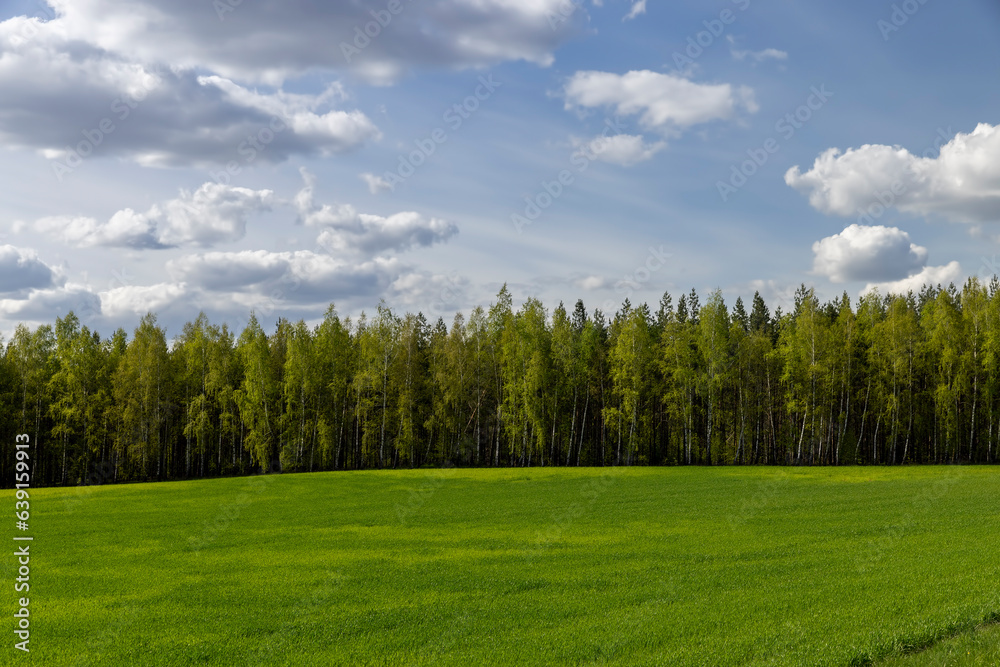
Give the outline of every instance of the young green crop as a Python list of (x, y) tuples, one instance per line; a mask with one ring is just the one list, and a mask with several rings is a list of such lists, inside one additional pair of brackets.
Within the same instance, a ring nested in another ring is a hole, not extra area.
[(940, 642), (922, 651), (904, 656), (890, 658), (884, 662), (884, 667), (995, 667), (1000, 664), (1000, 625), (993, 624), (970, 632), (965, 632), (955, 637)]
[[(861, 665), (927, 645), (998, 617), (1000, 590), (995, 545), (1000, 543), (1000, 475), (986, 466), (919, 468), (756, 468), (452, 469), (326, 473), (33, 491), (32, 664), (59, 665), (607, 664), (724, 665)], [(2, 574), (11, 582), (15, 559), (6, 558)], [(1, 655), (12, 665), (10, 646)]]

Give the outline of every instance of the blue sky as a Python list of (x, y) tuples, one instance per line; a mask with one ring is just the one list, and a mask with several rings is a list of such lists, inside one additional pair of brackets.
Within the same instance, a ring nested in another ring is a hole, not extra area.
[[(891, 3), (690, 2), (463, 0), (256, 3), (83, 0), (44, 2), (0, 2), (0, 329), (51, 320), (71, 309), (105, 334), (154, 309), (172, 334), (201, 311), (239, 327), (252, 308), (267, 322), (280, 316), (315, 321), (332, 301), (343, 315), (373, 310), (382, 298), (395, 309), (445, 317), (490, 301), (505, 281), (518, 302), (535, 295), (552, 308), (560, 299), (614, 312), (625, 297), (655, 304), (662, 294), (721, 288), (729, 303), (760, 290), (771, 306), (788, 308), (791, 293), (803, 281), (825, 298), (872, 289), (892, 291), (992, 274), (1000, 233), (1000, 89), (993, 85), (1000, 66), (1000, 6), (986, 0)], [(356, 31), (382, 17), (369, 43), (354, 42)]]

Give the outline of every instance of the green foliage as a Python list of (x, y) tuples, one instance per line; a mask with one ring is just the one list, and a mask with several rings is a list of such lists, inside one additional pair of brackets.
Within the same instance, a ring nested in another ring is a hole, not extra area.
[[(32, 479), (44, 485), (217, 476), (262, 471), (305, 471), (445, 465), (467, 466), (796, 464), (807, 465), (995, 462), (1000, 420), (1000, 280), (984, 285), (972, 278), (961, 289), (926, 288), (917, 295), (885, 296), (870, 291), (853, 309), (847, 295), (823, 304), (804, 284), (796, 292), (792, 310), (772, 314), (761, 296), (755, 293), (749, 314), (739, 298), (730, 312), (719, 289), (709, 293), (704, 303), (693, 289), (676, 302), (665, 292), (656, 310), (626, 300), (612, 319), (578, 301), (570, 314), (561, 302), (551, 313), (534, 297), (517, 307), (505, 285), (490, 306), (429, 324), (421, 313), (398, 314), (382, 302), (373, 316), (341, 320), (332, 305), (317, 325), (279, 319), (269, 334), (253, 315), (238, 336), (201, 314), (170, 339), (149, 313), (129, 337), (123, 329), (104, 340), (70, 312), (53, 326), (17, 327), (0, 360), (0, 438), (27, 432), (39, 448)], [(0, 457), (0, 473), (13, 469), (13, 453)]]
[(121, 424), (117, 433), (116, 450), (121, 466), (139, 479), (162, 478), (164, 466), (169, 466), (170, 449), (166, 447), (168, 402), (172, 388), (172, 377), (164, 331), (156, 323), (156, 316), (149, 312), (141, 321), (125, 350), (114, 379), (115, 403), (121, 414)]
[(254, 464), (264, 471), (270, 471), (277, 448), (277, 423), (280, 417), (278, 412), (279, 380), (275, 375), (275, 365), (272, 360), (272, 350), (267, 337), (252, 313), (249, 322), (237, 341), (236, 351), (243, 369), (243, 380), (234, 395), (244, 429), (243, 443)]

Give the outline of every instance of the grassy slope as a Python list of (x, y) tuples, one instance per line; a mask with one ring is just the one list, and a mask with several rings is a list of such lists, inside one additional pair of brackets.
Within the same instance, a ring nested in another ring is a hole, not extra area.
[[(324, 664), (525, 664), (816, 665), (859, 664), (975, 626), (999, 610), (1000, 476), (994, 468), (964, 468), (463, 470), (356, 472), (37, 491), (33, 494), (32, 663), (45, 665)], [(13, 580), (14, 558), (4, 558), (3, 577)]]

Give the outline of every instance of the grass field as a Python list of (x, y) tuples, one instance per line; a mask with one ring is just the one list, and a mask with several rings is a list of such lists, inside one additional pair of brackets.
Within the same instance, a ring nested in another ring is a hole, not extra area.
[[(505, 664), (828, 665), (869, 664), (934, 643), (931, 648), (887, 665), (979, 664), (973, 658), (998, 655), (995, 629), (934, 642), (1000, 619), (1000, 471), (984, 467), (918, 468), (685, 468), (442, 470), (344, 472), (32, 491), (31, 655), (4, 648), (7, 664), (72, 665), (450, 665)], [(14, 580), (14, 557), (2, 562), (6, 581)]]
[(1000, 625), (994, 624), (971, 632), (963, 633), (956, 637), (942, 641), (922, 651), (903, 657), (890, 658), (883, 663), (884, 667), (950, 667), (958, 665), (972, 667), (995, 667), (1000, 664)]

